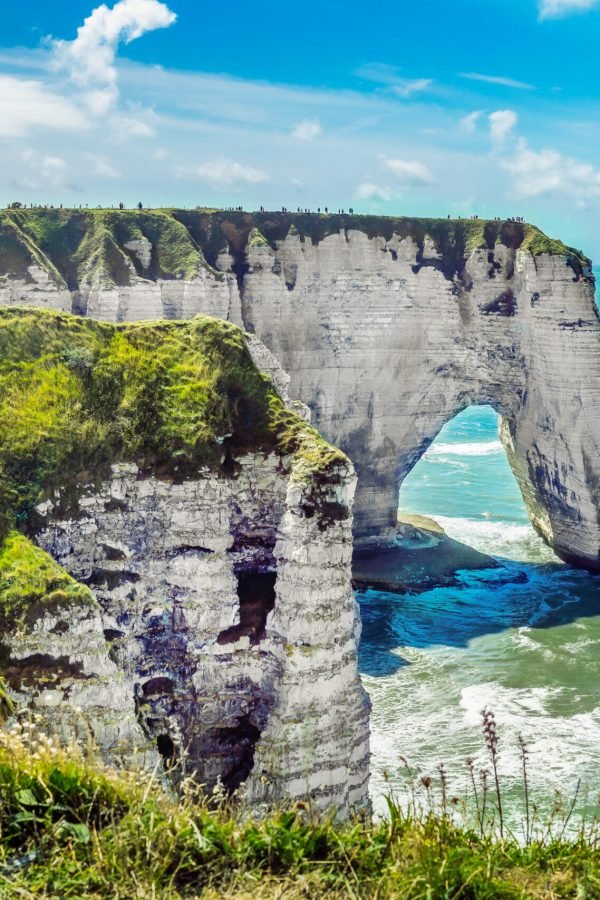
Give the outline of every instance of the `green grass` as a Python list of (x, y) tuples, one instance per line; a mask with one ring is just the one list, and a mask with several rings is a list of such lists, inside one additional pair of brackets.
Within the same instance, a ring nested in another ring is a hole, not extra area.
[[(207, 468), (225, 475), (235, 475), (235, 459), (248, 451), (279, 453), (294, 478), (311, 485), (317, 508), (320, 486), (337, 479), (337, 465), (347, 463), (346, 457), (285, 407), (269, 379), (255, 368), (240, 329), (230, 323), (201, 316), (190, 321), (113, 325), (42, 310), (0, 308), (0, 541), (14, 528), (25, 531), (35, 522), (34, 506), (58, 489), (63, 512), (76, 512), (81, 485), (90, 485), (107, 476), (112, 462), (133, 461), (146, 472), (181, 478), (195, 477)], [(0, 564), (10, 569), (10, 546), (5, 546)], [(41, 560), (24, 547), (24, 565)], [(22, 585), (18, 593), (26, 597), (29, 589)], [(0, 604), (13, 595), (4, 591)], [(30, 589), (39, 590), (34, 579)]]
[(26, 723), (0, 733), (0, 897), (89, 898), (163, 898), (222, 897), (235, 898), (414, 898), (420, 900), (465, 898), (592, 898), (600, 896), (599, 855), (592, 833), (568, 840), (551, 836), (523, 847), (511, 838), (503, 840), (459, 826), (443, 813), (404, 814), (391, 800), (389, 820), (373, 823), (364, 818), (341, 824), (316, 814), (305, 804), (272, 812), (260, 820), (239, 812), (234, 801), (203, 797), (198, 788), (186, 782), (178, 799), (160, 789), (157, 775), (111, 771), (72, 746), (62, 749)]
[[(462, 273), (466, 258), (477, 248), (492, 250), (498, 244), (530, 251), (535, 256), (545, 253), (567, 256), (579, 270), (590, 263), (583, 253), (545, 235), (533, 225), (500, 221), (355, 215), (260, 212), (250, 213), (202, 209), (188, 210), (113, 210), (21, 209), (0, 211), (0, 273), (27, 277), (27, 268), (33, 264), (41, 266), (57, 285), (75, 290), (82, 286), (109, 287), (129, 284), (136, 277), (151, 279), (193, 279), (202, 268), (208, 268), (217, 279), (224, 276), (213, 268), (220, 252), (229, 248), (236, 262), (243, 261), (248, 246), (255, 247), (283, 240), (291, 232), (315, 243), (341, 231), (358, 230), (370, 236), (412, 238), (422, 252), (426, 237), (430, 238), (443, 258), (440, 264), (447, 277)], [(135, 253), (125, 245), (142, 238), (149, 240), (153, 247), (150, 265), (144, 269)]]
[[(183, 225), (167, 211), (33, 209), (29, 210), (8, 210), (0, 213), (0, 271), (22, 274), (31, 263), (42, 265), (57, 284), (74, 290), (85, 285), (108, 288), (130, 284), (133, 277), (174, 279), (178, 278), (193, 279), (206, 264), (202, 252)], [(125, 245), (146, 237), (153, 246), (150, 266), (145, 269), (132, 249)]]
[[(96, 601), (88, 588), (78, 583), (46, 553), (34, 545), (23, 535), (17, 532), (10, 532), (0, 547), (0, 624), (3, 629), (12, 628), (24, 623), (25, 618), (37, 619), (42, 612), (68, 610), (71, 605), (96, 607)], [(0, 709), (2, 705), (2, 692), (0, 683)]]

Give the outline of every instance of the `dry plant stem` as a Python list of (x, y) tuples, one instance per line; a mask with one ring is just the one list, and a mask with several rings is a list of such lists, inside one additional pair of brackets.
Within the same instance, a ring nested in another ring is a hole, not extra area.
[(498, 769), (498, 737), (495, 719), (493, 712), (485, 709), (481, 712), (482, 718), (482, 729), (487, 749), (491, 760), (495, 786), (499, 822), (500, 838), (504, 838), (504, 822), (501, 793)]
[(437, 768), (440, 776), (441, 798), (442, 815), (447, 816), (447, 773), (444, 764), (440, 763)]
[(488, 785), (489, 770), (483, 768), (480, 772), (480, 777), (482, 784), (482, 797), (481, 824), (481, 836), (484, 837), (485, 823), (485, 817), (488, 793), (489, 790)]
[(581, 778), (579, 778), (577, 784), (575, 792), (568, 810), (567, 814), (564, 820), (562, 829), (559, 837), (559, 841), (562, 841), (569, 823), (572, 817), (578, 797), (580, 792), (581, 784)]
[(529, 846), (531, 839), (531, 821), (530, 814), (529, 791), (527, 764), (528, 748), (525, 740), (519, 733), (517, 740), (520, 750), (522, 767), (525, 805), (526, 825), (526, 833), (525, 838), (526, 846)]
[(477, 819), (481, 833), (483, 834), (483, 823), (479, 800), (479, 796), (475, 779), (474, 762), (473, 757), (467, 757), (466, 764), (468, 768), (471, 780), (475, 802)]

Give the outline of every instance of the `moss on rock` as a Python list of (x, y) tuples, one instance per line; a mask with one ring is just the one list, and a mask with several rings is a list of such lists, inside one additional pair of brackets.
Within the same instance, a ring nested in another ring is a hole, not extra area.
[(249, 235), (248, 244), (249, 248), (258, 248), (266, 246), (269, 246), (267, 239), (264, 236), (259, 230), (258, 228), (253, 228)]
[(273, 451), (293, 457), (295, 477), (309, 482), (315, 477), (326, 480), (336, 464), (347, 462), (343, 454), (325, 442), (317, 432), (287, 409), (268, 378), (253, 363), (241, 329), (229, 323), (201, 316), (186, 322), (158, 322), (112, 325), (59, 313), (28, 309), (0, 309), (0, 535), (14, 527), (27, 528), (34, 508), (53, 488), (61, 488), (61, 495), (77, 494), (78, 486), (106, 475), (112, 462), (131, 461), (145, 471), (181, 478), (191, 477), (206, 467), (229, 472), (231, 460), (247, 451)]
[[(579, 270), (590, 265), (582, 252), (545, 235), (533, 225), (510, 221), (332, 214), (259, 212), (251, 213), (202, 209), (188, 210), (112, 210), (20, 209), (0, 211), (0, 276), (27, 278), (30, 265), (40, 266), (57, 285), (76, 290), (82, 286), (109, 287), (129, 284), (136, 279), (194, 279), (203, 267), (211, 269), (214, 277), (224, 277), (214, 269), (220, 252), (228, 250), (234, 257), (234, 270), (243, 268), (248, 247), (275, 245), (291, 234), (316, 244), (333, 234), (355, 231), (390, 241), (394, 235), (413, 239), (422, 255), (426, 239), (431, 239), (442, 259), (438, 264), (449, 278), (460, 275), (471, 252), (479, 248), (493, 249), (496, 244), (529, 251), (535, 255), (547, 253), (568, 257)], [(152, 247), (150, 266), (143, 267), (138, 257), (127, 245), (142, 239), (148, 240)]]
[[(11, 626), (30, 615), (34, 609), (37, 616), (41, 611), (54, 612), (67, 610), (72, 606), (96, 608), (96, 602), (89, 589), (75, 580), (45, 552), (33, 544), (22, 534), (12, 531), (6, 537), (0, 548), (0, 624), (4, 627)], [(0, 683), (0, 708), (2, 704), (2, 689)]]

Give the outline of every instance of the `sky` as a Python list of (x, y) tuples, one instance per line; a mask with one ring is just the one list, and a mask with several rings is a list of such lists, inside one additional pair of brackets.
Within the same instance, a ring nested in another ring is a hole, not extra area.
[(76, 205), (222, 206), (354, 209), (358, 212), (401, 215), (522, 216), (600, 261), (600, 84), (596, 62), (600, 36), (600, 0), (434, 0), (378, 6), (356, 0), (323, 0), (308, 4), (259, 0), (208, 5), (202, 0), (122, 0), (115, 2), (30, 0), (4, 6), (0, 34), (0, 206), (12, 202)]

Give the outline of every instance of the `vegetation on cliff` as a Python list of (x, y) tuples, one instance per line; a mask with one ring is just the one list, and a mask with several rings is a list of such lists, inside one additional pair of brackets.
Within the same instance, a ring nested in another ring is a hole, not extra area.
[(391, 800), (389, 820), (373, 823), (361, 818), (342, 825), (318, 816), (303, 804), (256, 819), (236, 812), (235, 803), (214, 795), (209, 801), (193, 785), (185, 783), (178, 799), (160, 789), (156, 775), (115, 771), (96, 762), (91, 752), (69, 747), (62, 749), (27, 721), (0, 733), (0, 897), (91, 898), (166, 898), (356, 898), (410, 898), (429, 900), (456, 898), (590, 898), (600, 895), (599, 856), (592, 833), (584, 830), (570, 840), (559, 829), (525, 845), (458, 825), (443, 810), (406, 814)]
[[(323, 440), (318, 433), (286, 408), (270, 381), (255, 367), (240, 329), (228, 323), (201, 316), (190, 321), (111, 325), (48, 311), (0, 308), (0, 540), (15, 528), (27, 532), (36, 505), (56, 488), (66, 509), (76, 508), (78, 490), (108, 474), (110, 464), (119, 461), (135, 462), (144, 471), (184, 479), (207, 468), (235, 476), (236, 457), (247, 451), (273, 451), (292, 458), (292, 477), (315, 484), (328, 479), (338, 463), (347, 464), (346, 457)], [(38, 553), (11, 536), (0, 553), (0, 606), (9, 604), (16, 593), (37, 595), (45, 564), (29, 587), (5, 580), (6, 571), (11, 573), (14, 547), (22, 551), (21, 583), (30, 563), (39, 563)]]
[[(328, 236), (342, 231), (357, 230), (371, 237), (379, 236), (389, 240), (395, 235), (412, 238), (422, 252), (428, 237), (443, 257), (441, 265), (448, 277), (461, 272), (468, 255), (476, 248), (493, 250), (497, 244), (528, 250), (535, 255), (548, 253), (568, 257), (579, 270), (590, 263), (582, 252), (546, 236), (533, 225), (511, 221), (398, 217), (346, 214), (255, 212), (251, 213), (213, 210), (79, 210), (38, 209), (6, 209), (0, 213), (0, 275), (29, 277), (28, 266), (37, 265), (44, 269), (57, 286), (76, 290), (82, 286), (106, 287), (126, 285), (137, 277), (147, 279), (192, 279), (204, 268), (210, 268), (214, 278), (224, 277), (215, 268), (219, 253), (227, 249), (234, 257), (234, 272), (244, 274), (247, 248), (275, 244), (291, 233), (317, 244)], [(147, 240), (152, 246), (150, 261), (146, 266), (134, 245)]]
[[(187, 229), (168, 212), (156, 211), (34, 209), (5, 210), (0, 215), (0, 272), (25, 276), (29, 265), (40, 265), (58, 286), (75, 290), (82, 286), (106, 287), (128, 285), (135, 276), (150, 279), (194, 278), (206, 264), (201, 250), (195, 243)], [(152, 244), (151, 259), (145, 267), (135, 249), (135, 243), (146, 240)]]
[[(23, 535), (17, 532), (10, 532), (0, 547), (0, 624), (3, 628), (16, 626), (22, 617), (26, 618), (33, 613), (35, 619), (41, 609), (48, 611), (68, 608), (70, 604), (96, 606), (96, 602), (88, 588), (77, 582), (46, 553), (34, 545)], [(0, 702), (2, 693), (0, 688)]]

